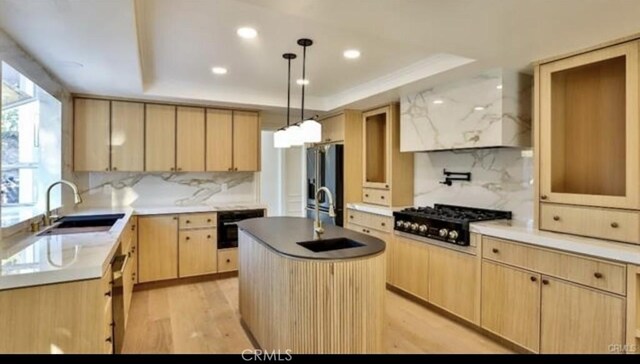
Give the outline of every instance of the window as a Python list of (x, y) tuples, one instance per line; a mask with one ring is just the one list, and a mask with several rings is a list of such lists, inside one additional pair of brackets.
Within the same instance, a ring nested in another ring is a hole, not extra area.
[[(45, 208), (45, 190), (49, 184), (61, 178), (61, 103), (25, 76), (6, 63), (2, 62), (2, 78), (1, 183), (2, 227), (9, 226), (43, 213)], [(57, 208), (60, 204), (59, 191), (52, 197), (52, 206)]]

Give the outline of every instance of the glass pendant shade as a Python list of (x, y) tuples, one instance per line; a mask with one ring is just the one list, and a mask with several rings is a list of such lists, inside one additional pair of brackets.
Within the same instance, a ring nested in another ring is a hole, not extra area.
[(307, 119), (301, 123), (300, 127), (302, 131), (303, 141), (306, 143), (316, 143), (321, 142), (322, 138), (322, 125), (314, 119)]
[(290, 126), (286, 129), (288, 134), (288, 140), (291, 146), (300, 146), (304, 144), (303, 133), (301, 127), (297, 124), (295, 124)]
[(288, 134), (286, 129), (278, 129), (274, 134), (274, 147), (277, 148), (289, 148), (291, 144), (289, 143)]

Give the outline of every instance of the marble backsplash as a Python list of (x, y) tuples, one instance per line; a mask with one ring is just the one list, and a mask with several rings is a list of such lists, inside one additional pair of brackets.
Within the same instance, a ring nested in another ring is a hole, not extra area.
[(257, 172), (222, 172), (186, 173), (94, 172), (75, 172), (74, 178), (83, 199), (83, 207), (114, 207), (131, 206), (136, 207), (165, 205), (172, 206), (189, 206), (193, 205), (258, 202), (259, 192)]
[[(414, 190), (414, 206), (431, 206), (435, 203), (440, 203), (512, 211), (514, 219), (527, 222), (532, 219), (533, 209), (533, 158), (529, 156), (532, 151), (513, 148), (493, 148), (423, 153), (415, 153)], [(439, 181), (444, 181), (443, 168), (449, 171), (458, 172), (472, 172), (471, 182), (453, 182), (452, 186), (443, 185)]]

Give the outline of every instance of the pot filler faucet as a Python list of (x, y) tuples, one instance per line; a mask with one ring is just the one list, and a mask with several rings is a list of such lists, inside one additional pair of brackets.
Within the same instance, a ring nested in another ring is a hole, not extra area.
[(76, 205), (82, 202), (82, 199), (75, 184), (66, 180), (60, 180), (53, 183), (48, 187), (46, 194), (46, 207), (44, 219), (44, 226), (50, 226), (51, 224), (50, 198), (51, 191), (53, 187), (59, 184), (64, 184), (68, 186), (73, 190), (74, 194), (74, 202)]
[(330, 190), (326, 187), (321, 187), (316, 191), (315, 198), (315, 216), (314, 233), (314, 237), (319, 239), (324, 231), (320, 217), (319, 205), (318, 201), (320, 193), (323, 192), (328, 196), (329, 202), (329, 215), (331, 218), (335, 218), (336, 214), (334, 210), (334, 203), (333, 196)]

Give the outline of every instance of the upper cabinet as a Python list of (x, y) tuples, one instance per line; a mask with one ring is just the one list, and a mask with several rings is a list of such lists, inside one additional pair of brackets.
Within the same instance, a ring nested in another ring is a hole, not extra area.
[(206, 171), (260, 171), (260, 123), (259, 114), (255, 112), (207, 109), (207, 131), (206, 136), (207, 162)]
[(581, 205), (639, 208), (639, 171), (638, 96), (638, 43), (632, 42), (540, 65), (540, 144), (541, 170), (540, 189), (541, 197), (544, 201)]
[(77, 171), (110, 171), (110, 101), (106, 100), (84, 99), (74, 99), (74, 169)]
[[(639, 65), (639, 44), (635, 41), (615, 45), (536, 65), (536, 117), (537, 133), (535, 139), (537, 155), (539, 208), (537, 217), (540, 229), (578, 234), (607, 239), (639, 243), (637, 231), (640, 215), (636, 210), (640, 210), (640, 170), (639, 85), (638, 71)], [(612, 210), (607, 208), (617, 208), (626, 210)]]
[(176, 134), (176, 171), (182, 171), (200, 172), (205, 170), (205, 109), (192, 107), (177, 107)]
[(144, 104), (132, 102), (112, 101), (111, 106), (111, 171), (142, 171), (144, 167)]
[(340, 113), (342, 114), (335, 115), (319, 121), (322, 126), (322, 134), (321, 141), (327, 143), (345, 141), (345, 113)]
[(156, 171), (158, 172), (175, 170), (176, 143), (176, 107), (167, 105), (147, 104), (146, 107), (145, 132), (145, 171)]
[(260, 118), (258, 112), (248, 111), (208, 109), (201, 107), (192, 107), (128, 101), (84, 98), (74, 98), (74, 171), (104, 171), (194, 172), (213, 171), (260, 171)]
[(363, 179), (362, 183), (363, 189), (362, 201), (387, 206), (404, 206), (413, 204), (413, 153), (400, 153), (399, 114), (399, 105), (394, 103), (362, 113), (362, 131)]
[(531, 143), (531, 90), (532, 80), (531, 76), (503, 69), (493, 69), (474, 76), (440, 85), (403, 97), (401, 105), (401, 151), (430, 151), (460, 149), (498, 147), (529, 147)]

